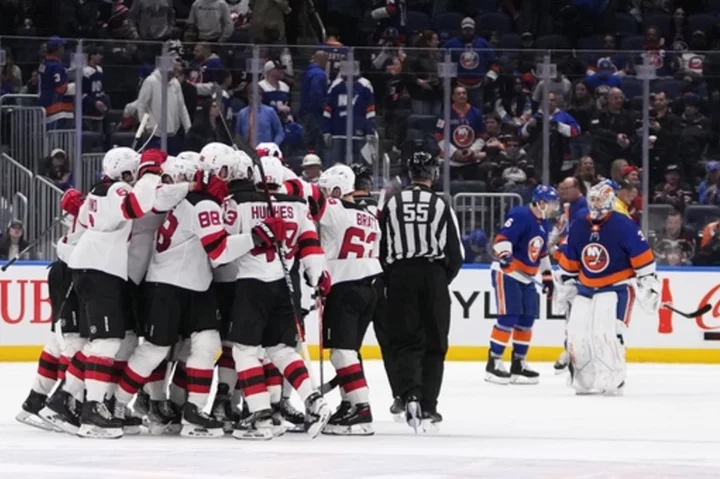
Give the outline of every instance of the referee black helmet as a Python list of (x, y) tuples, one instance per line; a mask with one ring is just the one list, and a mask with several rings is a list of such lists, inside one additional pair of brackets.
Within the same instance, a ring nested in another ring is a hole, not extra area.
[(355, 175), (355, 190), (371, 191), (373, 187), (373, 183), (372, 172), (369, 167), (365, 164), (356, 163), (351, 165), (352, 170)]
[(418, 151), (420, 152), (415, 152), (409, 160), (407, 165), (410, 178), (414, 181), (420, 180), (421, 181), (429, 180), (434, 182), (437, 178), (439, 173), (439, 163), (437, 158), (425, 151)]

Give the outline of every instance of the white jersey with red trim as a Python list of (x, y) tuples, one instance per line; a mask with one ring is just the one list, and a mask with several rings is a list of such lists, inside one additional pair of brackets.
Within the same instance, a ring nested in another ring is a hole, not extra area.
[(326, 200), (325, 196), (317, 185), (308, 182), (300, 178), (296, 178), (285, 181), (283, 185), (283, 193), (292, 196), (300, 197), (306, 201), (313, 221), (318, 221), (325, 207)]
[(82, 211), (87, 209), (87, 202), (84, 202), (79, 211), (78, 216), (69, 216), (66, 218), (70, 223), (69, 229), (58, 241), (56, 247), (57, 258), (67, 264), (72, 253), (75, 247), (86, 230), (86, 227), (81, 224), (79, 220), (80, 216), (87, 213)]
[(168, 284), (195, 291), (207, 291), (213, 278), (212, 269), (216, 265), (227, 263), (251, 250), (254, 245), (250, 234), (229, 236), (224, 227), (222, 209), (211, 197), (201, 193), (191, 193), (167, 215), (166, 220), (157, 231), (155, 247), (146, 276), (146, 281)]
[(165, 220), (168, 212), (174, 208), (188, 193), (189, 183), (180, 183), (176, 184), (163, 184), (157, 187), (155, 200), (151, 212), (133, 221), (129, 250), (128, 277), (134, 284), (139, 285), (145, 277), (155, 245), (155, 233)]
[[(305, 201), (298, 197), (273, 192), (271, 198), (275, 216), (283, 219), (286, 224), (286, 236), (282, 244), (282, 250), (285, 256), (288, 269), (292, 269), (295, 259), (299, 259), (312, 283), (316, 284), (325, 267), (325, 257), (318, 238), (316, 230)], [(275, 249), (263, 249), (256, 248), (238, 259), (238, 279), (248, 278), (268, 282), (278, 281), (284, 277), (284, 271)], [(229, 201), (229, 210), (237, 210), (237, 220), (231, 232), (250, 233), (252, 228), (270, 216), (265, 195), (258, 192), (243, 192), (232, 195)]]
[(329, 272), (334, 284), (359, 280), (378, 275), (382, 270), (379, 258), (381, 234), (377, 218), (363, 207), (357, 204), (341, 200), (330, 198), (327, 202), (324, 212), (319, 222), (319, 229), (322, 248), (326, 254)]
[(110, 180), (96, 185), (86, 197), (87, 208), (81, 209), (79, 221), (87, 230), (81, 237), (71, 255), (68, 264), (69, 268), (80, 270), (86, 269), (99, 271), (128, 280), (128, 249), (133, 220), (140, 218), (151, 210), (155, 197), (155, 191), (160, 179), (158, 175), (146, 174), (133, 187), (122, 181), (114, 182)]
[[(230, 194), (223, 203), (223, 219), (225, 227), (229, 234), (237, 233), (239, 231), (237, 227), (237, 212), (236, 203), (230, 203), (230, 199), (233, 194), (245, 192), (254, 192), (255, 188), (251, 180), (233, 180), (228, 185)], [(236, 282), (238, 274), (238, 261), (237, 259), (229, 263), (218, 266), (213, 271), (213, 282), (224, 283)]]

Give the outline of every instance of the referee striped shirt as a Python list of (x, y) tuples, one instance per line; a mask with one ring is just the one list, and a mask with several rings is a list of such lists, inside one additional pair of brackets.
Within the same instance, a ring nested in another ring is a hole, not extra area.
[(397, 193), (390, 198), (383, 210), (381, 220), (382, 231), (381, 258), (388, 265), (404, 260), (423, 258), (444, 261), (449, 278), (454, 278), (464, 261), (464, 252), (456, 216), (450, 205), (439, 195), (426, 186), (414, 184)]

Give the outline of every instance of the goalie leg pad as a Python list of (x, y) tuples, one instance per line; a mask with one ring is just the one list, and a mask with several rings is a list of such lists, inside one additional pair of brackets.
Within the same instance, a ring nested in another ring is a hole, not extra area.
[(626, 373), (625, 349), (618, 337), (616, 315), (618, 299), (615, 292), (596, 293), (592, 298), (578, 295), (573, 302), (568, 328), (568, 347), (573, 367), (573, 376), (572, 385), (578, 394), (606, 393), (615, 390), (624, 382)]

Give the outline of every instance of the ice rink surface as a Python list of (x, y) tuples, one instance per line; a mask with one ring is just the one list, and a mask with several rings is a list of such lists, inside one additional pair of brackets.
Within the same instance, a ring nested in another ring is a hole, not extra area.
[[(532, 478), (574, 479), (607, 478), (720, 478), (720, 366), (630, 365), (625, 397), (577, 397), (565, 384), (567, 376), (553, 376), (550, 364), (536, 364), (542, 374), (539, 386), (498, 386), (483, 382), (484, 363), (448, 363), (439, 410), (445, 417), (439, 434), (416, 436), (407, 425), (394, 423), (388, 411), (391, 398), (380, 362), (365, 363), (375, 418), (376, 435), (372, 437), (318, 437), (315, 441), (297, 433), (266, 442), (244, 442), (229, 437), (208, 440), (145, 435), (112, 440), (89, 440), (34, 429), (16, 422), (14, 418), (27, 394), (35, 364), (0, 364), (0, 380), (2, 385), (0, 425), (0, 479), (71, 478), (130, 479), (211, 479), (228, 478), (349, 479)], [(338, 403), (336, 392), (328, 397), (333, 409)]]

